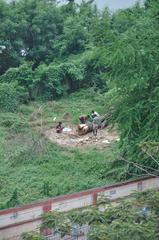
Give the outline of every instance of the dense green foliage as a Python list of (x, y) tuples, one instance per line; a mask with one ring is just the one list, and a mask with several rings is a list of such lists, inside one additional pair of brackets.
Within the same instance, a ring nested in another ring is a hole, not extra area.
[(38, 98), (53, 99), (60, 96), (64, 96), (69, 93), (78, 90), (82, 87), (96, 86), (100, 88), (106, 87), (106, 83), (101, 74), (105, 71), (105, 63), (100, 62), (98, 51), (93, 43), (94, 27), (98, 28), (100, 15), (96, 7), (89, 2), (83, 1), (80, 6), (72, 2), (60, 7), (55, 1), (35, 0), (24, 0), (12, 2), (9, 4), (2, 0), (0, 0), (0, 10), (1, 14), (0, 29), (0, 57), (0, 73), (5, 75), (0, 76), (0, 82), (10, 82), (18, 81), (19, 86), (23, 87), (24, 93), (22, 100), (24, 102), (27, 100), (34, 100)]
[[(131, 14), (135, 12), (135, 20), (132, 26), (129, 26), (125, 32), (116, 38), (108, 53), (109, 64), (112, 70), (109, 74), (109, 82), (110, 88), (115, 90), (115, 99), (113, 103), (115, 111), (114, 121), (118, 124), (121, 134), (121, 140), (120, 144), (121, 148), (121, 160), (123, 160), (127, 170), (127, 176), (131, 176), (133, 173), (138, 174), (151, 172), (159, 168), (159, 157), (157, 149), (157, 143), (159, 139), (159, 126), (158, 122), (159, 114), (159, 105), (158, 101), (159, 97), (159, 69), (158, 64), (159, 54), (158, 50), (159, 46), (159, 24), (158, 20), (159, 14), (159, 1), (151, 1), (151, 4), (147, 10), (148, 11), (143, 10), (137, 6), (133, 9), (131, 9)], [(151, 144), (156, 143), (156, 153), (154, 156), (154, 151), (151, 151)], [(134, 162), (142, 166), (137, 168), (134, 166)], [(150, 151), (145, 151), (145, 144)], [(141, 15), (136, 15), (141, 12)]]
[(37, 67), (35, 71), (32, 70), (32, 65), (25, 63), (18, 68), (12, 68), (8, 70), (5, 74), (0, 77), (0, 80), (3, 84), (4, 82), (11, 83), (16, 80), (19, 87), (21, 87), (21, 102), (25, 103), (31, 100), (34, 100), (38, 98), (44, 98), (48, 100), (56, 98), (60, 96), (64, 96), (69, 93), (76, 90), (80, 87), (83, 77), (83, 73), (82, 69), (78, 68), (74, 63), (69, 62), (65, 63), (48, 65), (42, 64), (38, 67)]
[(0, 84), (0, 109), (1, 113), (3, 111), (10, 112), (8, 111), (12, 112), (16, 111), (19, 105), (20, 100), (19, 97), (19, 93), (16, 89), (16, 84), (13, 84), (4, 83)]
[[(67, 235), (71, 235), (73, 226), (81, 226), (87, 224), (90, 226), (88, 237), (89, 240), (125, 240), (129, 239), (136, 240), (157, 240), (159, 235), (158, 226), (159, 209), (158, 205), (159, 201), (159, 193), (154, 191), (138, 193), (133, 194), (133, 199), (122, 201), (116, 205), (109, 203), (109, 201), (103, 198), (102, 199), (103, 208), (106, 207), (106, 210), (101, 211), (99, 207), (92, 207), (87, 209), (81, 210), (73, 210), (69, 212), (65, 213), (53, 212), (48, 213), (43, 216), (43, 221), (41, 226), (41, 230), (47, 228), (54, 229), (56, 233), (60, 233), (63, 236)], [(42, 236), (34, 233), (24, 234), (23, 240), (33, 240), (36, 235), (37, 239), (38, 240), (42, 239)]]

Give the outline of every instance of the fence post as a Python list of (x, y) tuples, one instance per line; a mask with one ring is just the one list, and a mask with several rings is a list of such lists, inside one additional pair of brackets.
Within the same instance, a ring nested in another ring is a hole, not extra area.
[(97, 193), (94, 193), (93, 196), (93, 206), (96, 206), (97, 204)]
[[(51, 202), (49, 203), (46, 204), (48, 205), (43, 205), (43, 213), (46, 213), (51, 212)], [(48, 228), (44, 229), (43, 230), (41, 233), (43, 236), (47, 236), (52, 234), (52, 230)]]

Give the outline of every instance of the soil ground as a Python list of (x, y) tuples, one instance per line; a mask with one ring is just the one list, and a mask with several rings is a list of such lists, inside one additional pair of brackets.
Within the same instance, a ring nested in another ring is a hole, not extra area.
[(85, 135), (79, 136), (77, 133), (77, 125), (73, 125), (69, 126), (66, 126), (71, 129), (71, 131), (66, 133), (56, 133), (56, 129), (54, 128), (43, 130), (43, 134), (52, 142), (61, 146), (62, 147), (69, 147), (86, 148), (90, 148), (88, 147), (102, 149), (108, 147), (112, 142), (119, 141), (119, 139), (116, 131), (110, 127), (105, 128), (103, 129), (99, 129), (98, 132), (97, 136), (94, 136), (92, 132), (88, 133)]

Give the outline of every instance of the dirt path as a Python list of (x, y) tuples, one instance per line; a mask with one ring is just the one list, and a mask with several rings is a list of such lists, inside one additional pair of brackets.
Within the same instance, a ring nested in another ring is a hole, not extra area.
[(105, 128), (103, 129), (99, 129), (98, 132), (97, 137), (93, 136), (93, 134), (92, 132), (82, 136), (78, 136), (76, 130), (77, 126), (76, 125), (72, 125), (70, 126), (66, 126), (72, 129), (71, 130), (70, 132), (58, 134), (54, 128), (48, 130), (44, 130), (43, 133), (50, 141), (63, 147), (70, 147), (85, 148), (89, 148), (87, 147), (102, 149), (108, 147), (110, 144), (111, 143), (119, 140), (118, 136), (115, 130), (110, 129), (110, 127)]

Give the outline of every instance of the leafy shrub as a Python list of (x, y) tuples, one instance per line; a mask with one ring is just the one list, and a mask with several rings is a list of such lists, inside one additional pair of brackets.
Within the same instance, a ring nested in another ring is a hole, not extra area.
[(71, 62), (66, 62), (59, 65), (55, 64), (46, 65), (42, 63), (38, 68), (33, 71), (31, 63), (26, 63), (22, 65), (18, 68), (13, 68), (8, 70), (5, 74), (0, 77), (0, 82), (14, 83), (16, 79), (17, 84), (16, 88), (19, 93), (19, 95), (21, 102), (25, 102), (29, 100), (33, 100), (39, 98), (50, 100), (67, 94), (68, 93), (75, 91), (80, 88), (80, 83), (83, 78), (83, 73), (80, 67), (75, 64)]
[(17, 68), (10, 68), (6, 73), (1, 76), (0, 77), (0, 82), (4, 83), (5, 82), (10, 83), (14, 83), (16, 80), (17, 85), (16, 86), (17, 90), (19, 93), (19, 95), (21, 102), (25, 102), (33, 98), (32, 95), (33, 81), (33, 77), (32, 64), (30, 63), (24, 63), (24, 64)]
[(34, 88), (35, 88), (37, 92), (37, 96), (44, 96), (44, 98), (49, 99), (54, 99), (58, 97), (63, 96), (70, 92), (72, 92), (78, 89), (83, 78), (83, 74), (81, 69), (74, 64), (70, 62), (66, 62), (68, 63), (62, 63), (59, 65), (55, 64), (55, 65), (51, 64), (48, 66), (44, 65), (40, 65), (35, 71), (34, 80)]
[(82, 86), (87, 87), (91, 86), (92, 87), (96, 87), (99, 91), (99, 89), (104, 91), (107, 90), (106, 80), (104, 75), (102, 74), (105, 73), (107, 70), (107, 60), (104, 54), (105, 54), (105, 50), (101, 48), (94, 48), (93, 51), (86, 51), (81, 58), (79, 63), (82, 67), (84, 72), (84, 77), (82, 82)]
[(3, 111), (6, 112), (13, 112), (17, 110), (20, 102), (19, 95), (16, 89), (16, 85), (15, 84), (1, 83), (0, 84), (0, 111), (3, 112)]

